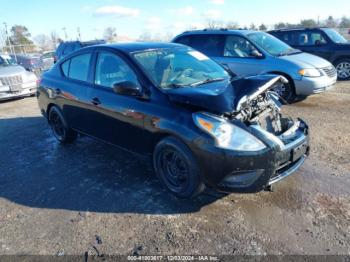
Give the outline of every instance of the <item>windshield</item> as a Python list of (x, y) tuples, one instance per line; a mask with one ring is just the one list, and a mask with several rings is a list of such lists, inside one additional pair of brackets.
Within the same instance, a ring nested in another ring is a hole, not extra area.
[(203, 54), (190, 48), (180, 48), (159, 49), (139, 52), (132, 54), (135, 59), (145, 72), (156, 85), (161, 88), (177, 88), (185, 86), (195, 86), (216, 81), (220, 81), (228, 79), (229, 75), (223, 68)]
[(253, 33), (248, 35), (248, 38), (255, 44), (270, 54), (274, 56), (288, 55), (293, 54), (301, 52), (300, 51), (291, 47), (285, 43), (281, 41), (275, 37), (269, 34), (261, 32), (256, 32), (258, 33)]
[(15, 60), (9, 56), (7, 55), (5, 56), (0, 56), (0, 66), (6, 66), (15, 65), (17, 64)]
[(335, 43), (340, 43), (338, 44), (347, 43), (349, 42), (341, 35), (336, 31), (334, 29), (326, 28), (322, 30), (327, 34), (327, 36)]

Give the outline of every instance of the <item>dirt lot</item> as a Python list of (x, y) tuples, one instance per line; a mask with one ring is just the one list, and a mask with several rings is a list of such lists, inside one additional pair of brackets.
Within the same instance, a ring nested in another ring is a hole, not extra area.
[(0, 254), (92, 254), (254, 254), (350, 254), (350, 119), (350, 83), (344, 82), (329, 92), (308, 98), (284, 109), (288, 114), (301, 117), (308, 121), (312, 134), (312, 150), (311, 155), (299, 172), (275, 186), (273, 193), (263, 192), (253, 195), (232, 194), (227, 196), (208, 193), (194, 200), (188, 201), (179, 200), (169, 195), (161, 186), (150, 169), (134, 156), (86, 137), (79, 139), (75, 145), (59, 146), (53, 137), (44, 119), (40, 116), (35, 97), (0, 103)]

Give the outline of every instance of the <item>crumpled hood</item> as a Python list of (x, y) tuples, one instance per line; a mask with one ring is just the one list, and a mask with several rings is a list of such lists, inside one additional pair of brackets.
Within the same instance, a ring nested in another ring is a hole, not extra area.
[(22, 66), (12, 65), (14, 66), (10, 65), (12, 66), (0, 66), (0, 77), (5, 77), (20, 74), (26, 71)]
[(302, 53), (292, 55), (288, 55), (279, 57), (281, 59), (289, 61), (292, 63), (296, 64), (302, 68), (323, 68), (327, 67), (331, 65), (328, 61), (320, 57), (310, 54), (304, 52)]
[(221, 114), (235, 112), (239, 111), (242, 104), (249, 100), (254, 98), (258, 95), (272, 88), (277, 82), (282, 81), (282, 82), (287, 81), (284, 77), (273, 75), (260, 75), (235, 79), (231, 81), (225, 81), (217, 82), (195, 87), (187, 87), (172, 89), (166, 91), (171, 101), (175, 103), (194, 106), (204, 109), (210, 112)]

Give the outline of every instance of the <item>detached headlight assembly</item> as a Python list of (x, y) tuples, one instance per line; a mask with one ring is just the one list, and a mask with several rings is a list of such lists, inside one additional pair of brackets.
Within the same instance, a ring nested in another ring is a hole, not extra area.
[(308, 77), (319, 77), (321, 76), (321, 72), (317, 69), (313, 68), (314, 69), (303, 69), (298, 72), (301, 76)]
[(258, 151), (266, 148), (265, 144), (255, 137), (248, 132), (237, 126), (223, 119), (203, 113), (194, 113), (193, 116), (194, 123), (202, 130), (212, 136), (215, 140), (217, 146), (221, 148), (239, 151)]

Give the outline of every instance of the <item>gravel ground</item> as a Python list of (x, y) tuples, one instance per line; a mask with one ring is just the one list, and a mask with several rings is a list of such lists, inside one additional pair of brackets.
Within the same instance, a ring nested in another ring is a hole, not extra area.
[(350, 177), (350, 137), (349, 133), (350, 97), (350, 82), (341, 82), (334, 89), (324, 94), (316, 95), (284, 108), (287, 114), (301, 117), (309, 123), (311, 130), (311, 155), (300, 170), (274, 187), (274, 191), (248, 195), (240, 194), (222, 195), (209, 192), (193, 200), (187, 201), (175, 199), (163, 189), (148, 166), (134, 156), (86, 137), (80, 138), (74, 145), (64, 146), (58, 145), (51, 133), (46, 122), (40, 115), (35, 98), (28, 98), (0, 103), (0, 254), (52, 254), (56, 255), (71, 254), (151, 254), (156, 255), (163, 254), (205, 254), (209, 255), (232, 254), (350, 254), (350, 199), (349, 195)]

